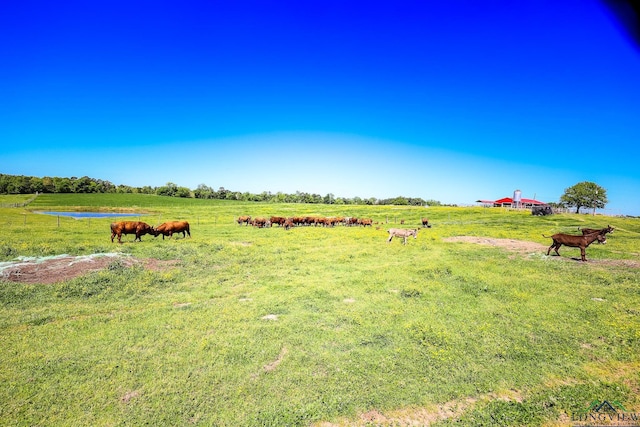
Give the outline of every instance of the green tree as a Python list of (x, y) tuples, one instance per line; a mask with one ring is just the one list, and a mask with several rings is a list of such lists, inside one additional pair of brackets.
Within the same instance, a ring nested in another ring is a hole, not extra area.
[(605, 189), (592, 182), (584, 181), (565, 189), (564, 193), (560, 198), (560, 202), (566, 206), (572, 207), (576, 207), (576, 213), (579, 213), (581, 207), (597, 209), (598, 208), (603, 209), (608, 201), (606, 191)]
[(175, 183), (169, 182), (164, 186), (160, 186), (162, 187), (157, 188), (156, 193), (157, 195), (166, 196), (171, 196), (169, 197), (175, 196), (178, 191), (178, 187)]
[(208, 199), (213, 198), (214, 190), (210, 187), (204, 184), (199, 184), (196, 190), (194, 190), (194, 196), (195, 198)]

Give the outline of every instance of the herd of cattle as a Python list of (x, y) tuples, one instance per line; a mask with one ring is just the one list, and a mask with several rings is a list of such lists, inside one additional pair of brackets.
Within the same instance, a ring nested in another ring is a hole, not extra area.
[[(270, 218), (262, 217), (253, 218), (248, 215), (244, 215), (237, 218), (236, 222), (240, 225), (250, 225), (261, 228), (268, 227), (275, 225), (281, 226), (286, 230), (298, 226), (314, 226), (333, 227), (337, 225), (370, 227), (374, 224), (379, 224), (370, 218), (340, 217), (304, 216), (283, 217), (277, 216), (271, 216)], [(422, 227), (430, 227), (428, 218), (421, 218)]]
[[(263, 217), (254, 218), (246, 215), (237, 218), (236, 222), (240, 225), (250, 225), (261, 228), (271, 227), (275, 224), (287, 230), (293, 227), (302, 226), (314, 226), (333, 227), (337, 225), (370, 227), (375, 223), (369, 218), (307, 216), (302, 217), (286, 217), (273, 216), (268, 219)], [(124, 221), (111, 224), (111, 242), (117, 236), (118, 242), (122, 244), (121, 235), (135, 234), (135, 240), (141, 241), (141, 235), (150, 234), (156, 237), (159, 235), (171, 237), (175, 233), (182, 233), (183, 237), (191, 237), (189, 223), (185, 221), (174, 221), (166, 222), (156, 227), (140, 221)], [(560, 233), (543, 237), (552, 239), (552, 243), (547, 252), (548, 257), (552, 248), (559, 257), (559, 250), (562, 245), (580, 248), (582, 261), (586, 261), (585, 252), (587, 246), (596, 241), (601, 244), (606, 243), (606, 234), (613, 233), (614, 227), (608, 226), (602, 229), (581, 228), (582, 235), (575, 235)], [(388, 230), (389, 236), (386, 242), (391, 242), (394, 237), (403, 238), (403, 244), (407, 244), (407, 238), (412, 237), (417, 238), (418, 229), (407, 229), (391, 228)], [(428, 218), (421, 218), (422, 228), (431, 228)]]

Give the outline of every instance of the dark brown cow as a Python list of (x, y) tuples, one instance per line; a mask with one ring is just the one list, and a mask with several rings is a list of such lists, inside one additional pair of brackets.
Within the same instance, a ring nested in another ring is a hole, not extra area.
[(247, 224), (244, 224), (248, 226), (251, 220), (251, 216), (244, 215), (246, 216), (240, 216), (237, 220), (238, 225), (242, 225), (242, 223), (246, 223)]
[(121, 242), (121, 234), (135, 234), (134, 243), (136, 240), (141, 241), (141, 236), (145, 234), (155, 234), (155, 231), (153, 227), (143, 222), (137, 221), (121, 221), (123, 222), (112, 223), (110, 226), (112, 234), (111, 237), (112, 242), (114, 241), (114, 237), (117, 235), (119, 244)]
[(165, 236), (171, 237), (175, 233), (182, 233), (185, 238), (187, 234), (191, 237), (190, 232), (190, 227), (188, 221), (169, 221), (171, 222), (166, 222), (155, 228), (155, 236), (162, 234), (164, 240)]
[[(549, 254), (552, 247), (559, 257), (560, 255), (558, 251), (563, 244), (569, 247), (579, 247), (581, 251), (581, 260), (586, 262), (585, 250), (592, 242), (597, 241), (602, 244), (606, 243), (606, 239), (605, 235), (599, 232), (578, 236), (559, 233), (549, 236), (554, 240), (547, 252), (547, 257)], [(543, 234), (543, 237), (548, 238), (550, 237)]]
[(421, 220), (423, 229), (424, 228), (431, 228), (431, 225), (429, 225), (429, 221), (428, 218), (422, 218)]

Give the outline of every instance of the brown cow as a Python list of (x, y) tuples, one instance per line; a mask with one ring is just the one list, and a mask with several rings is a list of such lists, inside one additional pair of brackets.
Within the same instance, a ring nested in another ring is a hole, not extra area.
[(245, 216), (240, 216), (237, 220), (238, 225), (242, 225), (242, 223), (246, 223), (247, 224), (244, 224), (248, 226), (251, 220), (251, 216), (243, 215)]
[(276, 224), (280, 225), (278, 226), (282, 226), (285, 224), (286, 218), (283, 217), (273, 216), (270, 219), (271, 225)]
[(117, 234), (119, 244), (121, 242), (121, 234), (135, 234), (134, 243), (136, 240), (141, 241), (141, 236), (145, 234), (155, 234), (155, 231), (153, 227), (143, 222), (137, 221), (121, 221), (123, 222), (111, 223), (110, 227), (112, 232), (111, 239), (113, 243), (114, 238)]
[(185, 239), (187, 234), (191, 237), (190, 232), (190, 227), (188, 221), (172, 221), (170, 222), (166, 222), (155, 228), (155, 236), (162, 234), (163, 238), (166, 236), (172, 237), (173, 233), (182, 233)]
[(265, 218), (261, 217), (254, 219), (250, 221), (250, 224), (255, 227), (262, 228), (270, 227), (271, 226), (271, 222)]
[(359, 220), (360, 225), (361, 225), (364, 227), (368, 226), (371, 227), (373, 222), (372, 219), (368, 218), (364, 218)]
[(421, 220), (423, 229), (424, 228), (431, 228), (431, 225), (429, 225), (429, 221), (428, 218), (422, 218)]

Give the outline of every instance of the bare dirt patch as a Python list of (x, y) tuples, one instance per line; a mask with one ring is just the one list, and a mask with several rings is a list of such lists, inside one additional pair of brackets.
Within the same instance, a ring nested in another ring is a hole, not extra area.
[(139, 259), (121, 254), (96, 254), (87, 256), (74, 256), (64, 255), (40, 258), (29, 258), (5, 264), (0, 269), (0, 277), (6, 280), (20, 283), (33, 284), (37, 283), (50, 284), (64, 281), (107, 268), (116, 261), (121, 265), (127, 267), (140, 265), (147, 269), (161, 271), (177, 264), (178, 260)]
[[(522, 254), (540, 253), (545, 256), (549, 247), (540, 243), (511, 239), (504, 239), (487, 237), (469, 236), (452, 236), (454, 237), (444, 238), (443, 241), (448, 242), (459, 242), (472, 243), (490, 246), (503, 248), (509, 251)], [(634, 268), (640, 268), (640, 261), (632, 260), (600, 259), (591, 259), (587, 258), (589, 264), (608, 266), (616, 266)], [(579, 249), (575, 248), (565, 248), (567, 256), (558, 257), (551, 254), (549, 258), (564, 260), (577, 261), (581, 262), (579, 255)], [(571, 250), (576, 251), (578, 256), (571, 256)]]
[(528, 253), (544, 251), (548, 250), (548, 246), (537, 243), (512, 239), (506, 239), (472, 236), (454, 236), (448, 238), (442, 239), (447, 242), (462, 242), (480, 244), (489, 246), (500, 247), (514, 252), (523, 253)]

